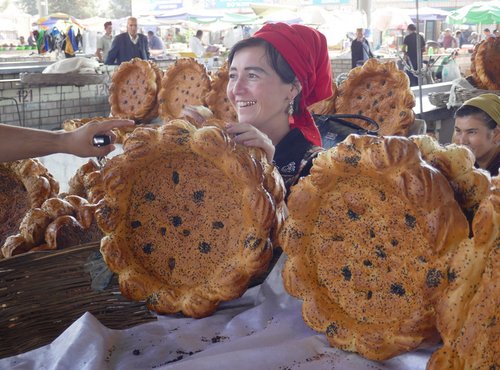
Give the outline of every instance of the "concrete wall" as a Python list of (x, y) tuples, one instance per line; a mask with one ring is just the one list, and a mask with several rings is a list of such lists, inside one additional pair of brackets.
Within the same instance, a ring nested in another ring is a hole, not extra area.
[(33, 86), (22, 84), (19, 79), (0, 80), (0, 122), (13, 125), (47, 129), (60, 129), (64, 120), (68, 119), (101, 116), (109, 116), (108, 91), (109, 83), (80, 86)]
[[(108, 66), (105, 74), (104, 83), (92, 84), (81, 86), (68, 85), (58, 86), (43, 86), (23, 84), (19, 77), (19, 73), (2, 74), (0, 81), (0, 123), (52, 130), (61, 128), (64, 121), (68, 119), (108, 116), (110, 112), (108, 100), (111, 77), (115, 67)], [(160, 69), (166, 69), (171, 62), (159, 62)]]

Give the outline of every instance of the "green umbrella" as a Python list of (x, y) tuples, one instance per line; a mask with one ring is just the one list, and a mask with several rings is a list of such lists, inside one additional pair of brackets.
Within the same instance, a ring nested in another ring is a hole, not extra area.
[(447, 23), (462, 24), (495, 24), (500, 23), (500, 0), (493, 0), (495, 1), (483, 2), (476, 2), (463, 7), (451, 12), (447, 19)]

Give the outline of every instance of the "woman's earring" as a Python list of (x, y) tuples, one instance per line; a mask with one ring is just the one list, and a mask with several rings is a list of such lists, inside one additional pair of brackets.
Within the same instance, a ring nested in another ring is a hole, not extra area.
[(291, 116), (293, 115), (294, 111), (293, 103), (294, 104), (293, 100), (292, 99), (289, 103), (288, 110), (288, 115)]

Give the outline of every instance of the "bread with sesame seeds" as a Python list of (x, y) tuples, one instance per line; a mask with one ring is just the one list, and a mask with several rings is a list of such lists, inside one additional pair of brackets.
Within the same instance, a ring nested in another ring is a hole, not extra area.
[(211, 83), (210, 90), (206, 97), (206, 102), (209, 108), (214, 114), (215, 118), (228, 122), (238, 122), (237, 114), (234, 108), (228, 98), (226, 90), (229, 79), (229, 74), (227, 60), (217, 72)]
[(101, 251), (110, 269), (118, 274), (121, 293), (132, 300), (145, 300), (149, 308), (159, 313), (172, 313), (181, 312), (190, 317), (203, 317), (213, 313), (221, 301), (233, 300), (244, 293), (253, 277), (266, 271), (272, 255), (272, 233), (284, 216), (277, 216), (283, 211), (276, 201), (278, 192), (284, 199), (284, 184), (278, 176), (272, 188), (269, 181), (270, 171), (263, 163), (265, 156), (256, 157), (245, 147), (237, 144), (221, 129), (215, 126), (197, 128), (185, 120), (173, 120), (157, 129), (139, 128), (130, 135), (124, 146), (124, 153), (109, 160), (103, 169), (105, 195), (96, 213), (99, 225), (106, 235), (101, 242)]
[(452, 189), (444, 176), (421, 159), (417, 146), (406, 138), (350, 135), (336, 147), (322, 153), (314, 160), (310, 175), (300, 180), (291, 190), (288, 202), (289, 216), (280, 235), (281, 246), (288, 256), (283, 272), (285, 288), (292, 295), (303, 300), (302, 314), (307, 326), (326, 334), (330, 345), (348, 351), (356, 352), (369, 359), (384, 360), (436, 341), (435, 315), (430, 299), (429, 289), (440, 284), (441, 277), (433, 273), (435, 265), (447, 260), (450, 254), (468, 235), (468, 223), (453, 195)]
[(436, 296), (437, 327), (443, 339), (444, 346), (433, 354), (427, 366), (428, 370), (496, 369), (500, 366), (500, 322), (499, 318), (500, 296), (500, 176), (492, 180), (493, 186), (491, 194), (482, 201), (473, 221), (474, 238), (464, 242), (456, 252), (447, 268), (447, 278)]
[(166, 122), (173, 119), (182, 118), (183, 110), (186, 106), (192, 106), (205, 105), (205, 99), (210, 89), (210, 80), (204, 66), (192, 58), (181, 58), (168, 68), (164, 76), (161, 81), (161, 87), (158, 94), (159, 110), (160, 117)]
[[(411, 91), (408, 78), (404, 72), (399, 70), (394, 62), (379, 62), (376, 58), (371, 58), (362, 66), (356, 67), (350, 71), (346, 80), (339, 86), (338, 95), (335, 101), (335, 109), (337, 114), (360, 114), (371, 118), (379, 124), (380, 129), (378, 134), (382, 136), (392, 135), (407, 136), (410, 128), (416, 118), (413, 109), (415, 105), (415, 98)], [(373, 129), (362, 120), (353, 120), (353, 122), (367, 129)]]
[(491, 184), (489, 172), (474, 167), (475, 159), (474, 155), (469, 148), (461, 145), (451, 144), (444, 146), (439, 143), (436, 139), (427, 135), (410, 136), (410, 140), (417, 144), (424, 160), (437, 169), (447, 178), (454, 191), (456, 199), (469, 219), (471, 220), (479, 205), (482, 200), (489, 195)]
[(162, 76), (162, 72), (154, 62), (143, 60), (139, 58), (134, 58), (129, 61), (124, 62), (117, 68), (113, 74), (110, 89), (109, 102), (112, 116), (118, 118), (132, 119), (138, 123), (148, 123), (158, 116), (158, 103), (157, 98), (160, 87)]

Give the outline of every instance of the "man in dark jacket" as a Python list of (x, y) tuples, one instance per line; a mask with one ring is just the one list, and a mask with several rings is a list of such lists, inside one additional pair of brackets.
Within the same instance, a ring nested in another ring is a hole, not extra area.
[[(425, 49), (425, 40), (423, 36), (417, 34), (416, 30), (416, 26), (413, 24), (409, 24), (407, 28), (408, 35), (404, 37), (403, 44), (406, 59), (414, 71), (419, 71), (422, 67), (422, 56)], [(418, 86), (418, 78), (410, 71), (406, 71), (410, 81), (410, 86)], [(420, 50), (418, 50), (417, 43), (417, 37), (419, 37), (419, 45)], [(420, 53), (420, 67), (418, 64), (418, 53)]]
[(351, 44), (352, 68), (357, 67), (355, 66), (361, 65), (368, 59), (374, 57), (367, 39), (364, 37), (362, 28), (358, 28), (356, 31), (356, 39), (353, 40)]
[(114, 38), (111, 48), (105, 61), (105, 64), (112, 65), (117, 65), (136, 57), (146, 60), (150, 58), (148, 44), (148, 40), (146, 36), (138, 33), (137, 19), (133, 17), (129, 17), (127, 21), (127, 32), (119, 35)]

